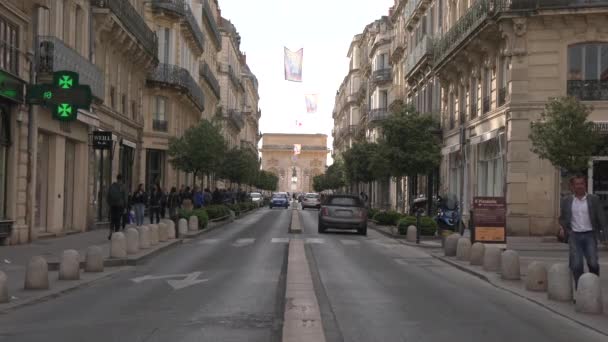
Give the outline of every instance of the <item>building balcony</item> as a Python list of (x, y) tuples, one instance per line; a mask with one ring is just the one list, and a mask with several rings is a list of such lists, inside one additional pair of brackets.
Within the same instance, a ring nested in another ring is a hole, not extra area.
[(414, 71), (419, 69), (418, 66), (424, 65), (427, 60), (432, 60), (433, 52), (433, 38), (429, 36), (425, 36), (422, 40), (413, 50), (406, 58), (404, 64), (404, 73), (406, 78), (415, 72)]
[(169, 131), (168, 130), (168, 123), (166, 120), (162, 120), (154, 119), (152, 122), (152, 127), (154, 131), (165, 132)]
[(397, 32), (393, 38), (392, 42), (391, 43), (391, 58), (394, 60), (398, 60), (402, 57), (405, 50), (406, 42), (406, 36), (405, 32)]
[(156, 59), (157, 57), (158, 46), (157, 37), (154, 31), (149, 28), (144, 19), (131, 4), (129, 0), (91, 0), (91, 5), (94, 9), (94, 13), (101, 15), (111, 14), (119, 20), (115, 21), (115, 22), (119, 23), (119, 26), (123, 27), (133, 36), (136, 43), (141, 45), (146, 53)]
[(213, 33), (211, 37), (215, 44), (218, 51), (221, 49), (221, 35), (216, 21), (215, 14), (212, 10), (209, 4), (209, 0), (203, 0), (203, 17), (205, 21)]
[(157, 11), (165, 11), (181, 17), (183, 19), (182, 23), (190, 34), (191, 38), (199, 48), (201, 51), (204, 50), (204, 35), (196, 20), (188, 3), (184, 0), (150, 0), (150, 3), (153, 9)]
[(200, 75), (205, 81), (212, 90), (212, 91), (219, 100), (220, 96), (220, 85), (210, 66), (205, 62), (204, 61), (201, 64), (200, 68), (199, 66), (199, 73)]
[(243, 84), (242, 83), (240, 79), (241, 78), (237, 76), (234, 70), (231, 65), (228, 65), (228, 73), (230, 80), (235, 87), (241, 90), (244, 90)]
[(92, 91), (92, 95), (101, 100), (104, 100), (104, 76), (101, 70), (78, 52), (64, 44), (62, 40), (52, 36), (38, 36), (38, 47), (36, 52), (38, 63), (38, 73), (52, 73), (56, 71), (67, 70), (79, 73), (79, 83), (89, 85)]
[(379, 83), (384, 82), (388, 82), (392, 81), (392, 69), (390, 68), (383, 68), (381, 69), (373, 70), (372, 77), (373, 82)]
[(239, 130), (243, 128), (245, 124), (243, 116), (243, 113), (235, 110), (228, 110), (228, 115), (230, 122), (234, 124)]
[(608, 81), (602, 80), (567, 80), (567, 94), (576, 98), (582, 101), (608, 101)]
[(147, 75), (147, 81), (152, 84), (158, 84), (177, 88), (180, 92), (185, 92), (190, 99), (200, 111), (204, 111), (204, 96), (201, 88), (191, 75), (189, 71), (178, 66), (162, 63), (157, 66), (155, 70)]
[(388, 108), (376, 108), (370, 110), (368, 118), (369, 122), (381, 121), (387, 119), (390, 114), (387, 109)]
[(422, 15), (424, 11), (432, 1), (430, 0), (410, 0), (405, 6), (404, 11), (405, 25), (408, 29), (412, 29), (414, 23), (418, 21), (420, 15)]
[(511, 0), (511, 4), (510, 8), (513, 10), (525, 10), (548, 9), (566, 9), (577, 8), (600, 7), (604, 7), (608, 6), (608, 0)]

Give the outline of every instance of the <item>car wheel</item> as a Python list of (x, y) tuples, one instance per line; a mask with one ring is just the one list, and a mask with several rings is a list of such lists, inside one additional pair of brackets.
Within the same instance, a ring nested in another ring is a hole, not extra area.
[(271, 206), (268, 207), (271, 209), (273, 209), (273, 207)]
[(365, 236), (367, 236), (367, 226), (364, 227), (357, 230), (358, 234)]
[(321, 234), (325, 233), (326, 228), (325, 227), (325, 226), (320, 223), (318, 225), (318, 233)]

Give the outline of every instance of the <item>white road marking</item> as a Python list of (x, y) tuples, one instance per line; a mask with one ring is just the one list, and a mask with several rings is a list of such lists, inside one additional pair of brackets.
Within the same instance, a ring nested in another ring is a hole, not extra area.
[(340, 240), (341, 243), (345, 245), (360, 245), (360, 242), (356, 240)]
[(235, 240), (237, 241), (231, 245), (235, 247), (240, 247), (249, 245), (254, 243), (256, 239), (252, 238), (244, 238), (242, 239)]
[(290, 239), (288, 238), (272, 238), (271, 241), (273, 243), (289, 243)]
[[(175, 290), (183, 289), (190, 286), (208, 281), (210, 279), (198, 279), (202, 272), (198, 271), (192, 273), (184, 274), (158, 275), (147, 275), (131, 279), (134, 282), (139, 284), (140, 283), (149, 280), (157, 280), (166, 279), (167, 284), (171, 286)], [(185, 278), (180, 280), (170, 279), (172, 278)]]
[(219, 243), (220, 240), (218, 239), (205, 239), (200, 241), (197, 243), (203, 245), (208, 244), (214, 244)]
[(305, 243), (314, 244), (322, 244), (324, 243), (324, 239), (318, 238), (306, 238), (305, 241)]

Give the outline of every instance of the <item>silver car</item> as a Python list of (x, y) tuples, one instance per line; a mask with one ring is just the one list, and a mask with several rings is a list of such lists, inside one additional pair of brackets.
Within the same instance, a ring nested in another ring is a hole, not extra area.
[(326, 198), (319, 211), (318, 228), (318, 233), (324, 233), (327, 228), (346, 229), (356, 229), (359, 234), (363, 235), (367, 235), (367, 229), (368, 211), (364, 204), (358, 196), (354, 195), (331, 195)]
[(302, 199), (301, 206), (302, 204), (302, 209), (311, 208), (321, 209), (320, 208), (321, 206), (320, 195), (316, 193), (307, 193)]

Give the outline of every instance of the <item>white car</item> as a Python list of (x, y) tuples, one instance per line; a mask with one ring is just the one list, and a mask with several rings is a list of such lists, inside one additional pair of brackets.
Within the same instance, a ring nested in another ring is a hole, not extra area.
[(301, 204), (303, 209), (309, 208), (313, 208), (320, 209), (321, 205), (320, 196), (318, 193), (307, 193), (303, 198)]
[(249, 196), (252, 202), (260, 206), (263, 201), (263, 197), (261, 193), (255, 192), (253, 192), (249, 194)]

